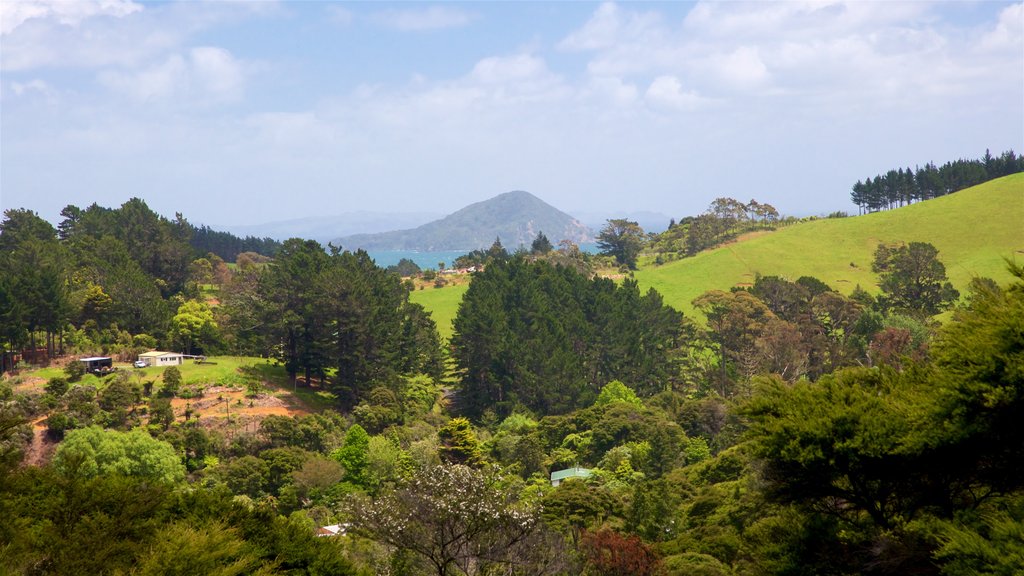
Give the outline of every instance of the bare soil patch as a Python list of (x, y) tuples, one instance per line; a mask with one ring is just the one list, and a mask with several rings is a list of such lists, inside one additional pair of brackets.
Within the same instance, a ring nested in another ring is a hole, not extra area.
[(205, 389), (202, 397), (188, 399), (174, 398), (171, 403), (176, 418), (184, 418), (186, 410), (190, 411), (190, 416), (202, 420), (210, 418), (246, 417), (251, 416), (262, 418), (270, 415), (299, 416), (311, 413), (296, 397), (286, 392), (262, 393), (255, 396), (247, 396), (243, 389), (219, 386), (213, 386)]

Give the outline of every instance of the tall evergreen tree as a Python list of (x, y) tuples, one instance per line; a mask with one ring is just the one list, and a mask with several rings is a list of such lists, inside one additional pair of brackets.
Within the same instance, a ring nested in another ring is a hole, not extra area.
[(456, 318), (452, 349), (461, 381), (458, 394), (458, 405), (463, 413), (475, 417), (489, 409), (506, 416), (518, 405), (545, 413), (562, 413), (592, 402), (602, 385), (617, 378), (646, 396), (665, 389), (675, 376), (671, 354), (680, 344), (683, 316), (665, 305), (654, 290), (642, 296), (635, 282), (627, 281), (619, 288), (609, 279), (588, 279), (570, 268), (515, 258), (506, 263), (492, 263), (485, 271), (476, 275), (465, 295)]

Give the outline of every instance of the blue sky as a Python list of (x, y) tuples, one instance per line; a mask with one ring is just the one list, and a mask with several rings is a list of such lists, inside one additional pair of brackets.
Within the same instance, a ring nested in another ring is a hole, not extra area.
[(180, 211), (194, 223), (247, 224), (356, 211), (445, 213), (510, 190), (525, 189), (569, 213), (658, 211), (675, 217), (700, 213), (715, 197), (757, 198), (793, 215), (852, 209), (848, 194), (854, 181), (895, 167), (981, 156), (985, 149), (1024, 151), (1024, 4), (1003, 2), (910, 2), (658, 3), (520, 2), (406, 3), (38, 1), (0, 2), (0, 209), (29, 208), (54, 221), (65, 204), (117, 206), (135, 195), (166, 216)]

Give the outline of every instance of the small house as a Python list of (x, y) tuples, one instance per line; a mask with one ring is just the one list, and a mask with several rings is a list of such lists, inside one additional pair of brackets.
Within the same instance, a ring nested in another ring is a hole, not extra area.
[(91, 373), (105, 373), (111, 371), (113, 362), (111, 357), (85, 357), (78, 360), (86, 365), (86, 372)]
[(556, 471), (551, 473), (551, 482), (552, 486), (556, 487), (564, 480), (572, 478), (579, 478), (584, 479), (589, 477), (593, 474), (589, 469), (577, 467)]
[(151, 351), (139, 355), (138, 360), (144, 363), (148, 366), (174, 366), (183, 364), (184, 360), (183, 354), (171, 352), (159, 351)]

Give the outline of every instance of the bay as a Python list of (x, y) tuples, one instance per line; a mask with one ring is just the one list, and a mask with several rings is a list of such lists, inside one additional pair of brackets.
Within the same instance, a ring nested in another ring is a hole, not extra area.
[(403, 258), (411, 260), (424, 270), (428, 268), (437, 269), (440, 262), (444, 262), (446, 267), (451, 267), (457, 257), (467, 254), (470, 250), (450, 250), (446, 251), (368, 251), (369, 255), (379, 267), (384, 268), (395, 265)]
[[(451, 267), (457, 258), (470, 252), (470, 250), (422, 251), (410, 251), (368, 251), (369, 255), (379, 267), (384, 268), (397, 264), (401, 259), (405, 258), (413, 261), (422, 269), (432, 268), (436, 270), (442, 261), (446, 267)], [(596, 243), (586, 243), (578, 245), (581, 251), (593, 254), (597, 253), (598, 249)]]

